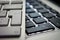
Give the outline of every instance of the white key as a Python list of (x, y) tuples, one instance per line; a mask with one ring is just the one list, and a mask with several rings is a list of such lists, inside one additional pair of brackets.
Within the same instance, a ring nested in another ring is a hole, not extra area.
[(11, 0), (11, 3), (21, 3), (22, 5), (23, 1), (21, 0)]
[(12, 26), (20, 26), (21, 25), (22, 17), (21, 18), (22, 15), (21, 10), (12, 10), (8, 12), (8, 16), (12, 16), (11, 23)]
[(4, 11), (0, 11), (0, 17), (6, 17), (7, 13), (7, 11), (5, 9)]
[(8, 36), (13, 37), (13, 36), (16, 37), (14, 36), (18, 37), (21, 35), (20, 31), (21, 33), (21, 28), (19, 27), (0, 27), (0, 37), (10, 37)]
[(23, 5), (22, 7), (22, 4), (13, 4), (9, 5), (7, 4), (3, 6), (3, 9), (8, 9), (8, 10), (12, 9), (10, 10), (17, 9), (15, 10), (19, 9), (22, 9)]
[(9, 22), (8, 18), (0, 18), (0, 27), (3, 26), (7, 26), (8, 24), (8, 20)]
[(9, 0), (0, 0), (0, 4), (10, 3), (9, 2)]

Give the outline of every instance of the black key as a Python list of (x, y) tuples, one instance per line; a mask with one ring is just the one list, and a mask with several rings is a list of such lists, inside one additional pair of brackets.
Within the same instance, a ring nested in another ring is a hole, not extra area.
[(51, 9), (51, 7), (47, 5), (40, 1), (37, 1), (47, 9)]
[(35, 9), (39, 10), (44, 9), (43, 6), (34, 6)]
[(30, 9), (30, 7), (28, 6), (26, 6), (26, 9)]
[(52, 8), (46, 5), (43, 6), (47, 9), (52, 9)]
[(36, 12), (32, 9), (28, 9), (27, 8), (26, 13), (33, 13)]
[(47, 23), (45, 24), (41, 24), (37, 27), (31, 28), (27, 28), (26, 30), (28, 35), (29, 34), (39, 32), (41, 32), (47, 30), (54, 29), (54, 28), (51, 24)]
[(60, 13), (59, 13), (55, 16), (60, 17)]
[(33, 3), (29, 3), (34, 6), (38, 6), (39, 4), (35, 2)]
[(46, 20), (40, 17), (38, 18), (34, 18), (33, 21), (37, 24), (43, 23), (47, 21)]
[(49, 19), (56, 16), (52, 15), (54, 14), (48, 13), (44, 13), (46, 14), (42, 14), (43, 16)]
[(39, 10), (40, 13), (49, 13), (49, 11), (44, 9), (43, 10)]
[(30, 9), (30, 6), (26, 4), (26, 9)]
[(29, 0), (31, 1), (27, 0), (26, 1), (30, 3), (34, 3), (34, 0)]
[(41, 16), (37, 13), (33, 13), (29, 14), (30, 17), (35, 18)]
[(26, 16), (26, 18), (25, 16), (26, 21), (30, 19)]
[(59, 14), (58, 13), (56, 10), (52, 9), (50, 9), (51, 12), (55, 14)]
[(35, 27), (35, 26), (31, 21), (27, 20), (26, 23), (26, 28)]
[(58, 18), (51, 18), (50, 20), (56, 27), (60, 28), (60, 19)]

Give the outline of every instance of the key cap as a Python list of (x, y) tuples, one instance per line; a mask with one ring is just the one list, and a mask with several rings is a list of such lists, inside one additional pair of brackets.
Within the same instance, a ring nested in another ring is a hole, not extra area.
[(0, 4), (5, 4), (9, 3), (9, 0), (0, 0)]
[(31, 1), (27, 0), (26, 1), (30, 3), (34, 3), (34, 0), (29, 0)]
[(34, 6), (38, 6), (39, 4), (35, 2), (33, 3), (29, 3)]
[(40, 17), (38, 18), (34, 18), (33, 21), (37, 24), (43, 23), (47, 21), (46, 20)]
[(60, 13), (59, 13), (55, 16), (60, 17)]
[(45, 24), (41, 24), (37, 27), (31, 28), (27, 28), (26, 30), (28, 35), (29, 34), (39, 32), (46, 31), (47, 30), (54, 29), (54, 28), (51, 24), (47, 23)]
[(36, 27), (34, 26), (36, 25), (32, 24), (34, 23), (28, 20), (26, 22), (26, 28)]
[(15, 4), (13, 3), (18, 4), (16, 3), (21, 4), (24, 2), (21, 0), (11, 0), (11, 3)]
[(9, 21), (8, 18), (0, 18), (0, 27), (3, 26), (4, 26), (4, 27), (8, 25)]
[(36, 8), (39, 12), (39, 10), (44, 9), (43, 6), (34, 6), (34, 8)]
[(34, 13), (36, 12), (32, 9), (28, 9), (27, 8), (26, 13)]
[(30, 19), (26, 16), (26, 18), (25, 16), (26, 21)]
[(49, 13), (49, 11), (44, 9), (43, 10), (39, 10), (38, 12), (43, 13)]
[(8, 12), (8, 16), (12, 16), (11, 23), (12, 26), (20, 26), (21, 24), (22, 19), (22, 15), (21, 10), (12, 10)]
[(22, 7), (22, 4), (13, 4), (9, 5), (8, 4), (4, 5), (3, 9), (6, 10), (10, 10), (17, 9), (15, 10), (19, 9), (22, 9), (23, 5)]
[(20, 26), (15, 27), (15, 26), (11, 27), (0, 27), (0, 38), (1, 38), (5, 37), (3, 38), (10, 37), (12, 38), (13, 37), (19, 37), (21, 34), (21, 30)]
[(55, 14), (59, 14), (58, 13), (56, 10), (52, 9), (50, 9), (51, 12)]
[(0, 11), (0, 17), (6, 17), (7, 13), (7, 11), (5, 9), (4, 11)]
[(30, 9), (30, 6), (26, 4), (26, 9)]
[(60, 19), (58, 18), (51, 18), (50, 21), (51, 22), (57, 27), (60, 28)]
[(32, 13), (28, 15), (33, 18), (39, 17), (41, 16), (37, 13)]
[(52, 15), (54, 14), (48, 13), (44, 13), (46, 14), (42, 14), (43, 16), (49, 19), (56, 16)]
[(47, 9), (52, 9), (52, 8), (46, 5), (46, 4), (43, 6)]
[(26, 9), (30, 9), (31, 8), (26, 2), (25, 6), (26, 4)]

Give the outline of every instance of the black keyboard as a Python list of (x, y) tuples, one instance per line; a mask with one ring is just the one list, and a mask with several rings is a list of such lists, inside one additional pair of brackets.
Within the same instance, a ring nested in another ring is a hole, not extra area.
[(59, 29), (60, 29), (60, 16), (59, 12), (58, 12), (49, 6), (40, 1), (36, 0), (26, 0), (26, 33), (27, 35), (39, 32), (42, 32), (50, 30), (53, 31), (55, 30), (55, 27)]

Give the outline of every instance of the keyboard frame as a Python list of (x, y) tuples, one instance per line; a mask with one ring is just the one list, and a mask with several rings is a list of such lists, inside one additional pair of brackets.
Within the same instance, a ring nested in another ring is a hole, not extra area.
[[(25, 40), (60, 40), (60, 29), (55, 28), (55, 30), (54, 30), (50, 32), (51, 31), (42, 33), (33, 34), (32, 36), (27, 36), (26, 34), (26, 38), (28, 39)], [(38, 0), (41, 1), (47, 5), (54, 9), (60, 13), (60, 7), (59, 7), (47, 0)]]

